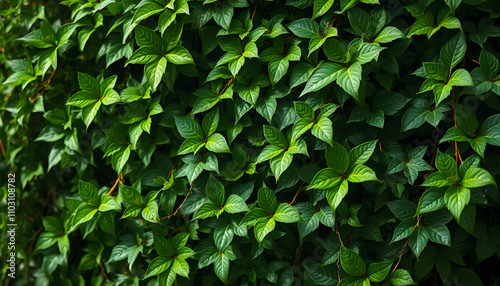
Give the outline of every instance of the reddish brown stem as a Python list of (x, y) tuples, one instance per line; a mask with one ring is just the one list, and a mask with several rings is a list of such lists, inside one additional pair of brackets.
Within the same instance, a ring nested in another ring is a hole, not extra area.
[(1, 139), (0, 140), (0, 148), (3, 156), (6, 157), (6, 155), (5, 148)]
[(119, 183), (123, 182), (123, 172), (121, 172), (119, 176), (110, 190), (107, 194), (108, 195), (112, 195), (115, 189), (117, 188), (118, 184)]
[(290, 203), (287, 204), (293, 205), (296, 199), (303, 189), (306, 183), (304, 181), (299, 188), (297, 190), (295, 194), (295, 195)]
[(122, 87), (125, 86), (126, 83), (129, 77), (130, 69), (130, 67), (132, 66), (128, 65), (126, 70), (125, 72), (125, 76), (121, 84)]
[(185, 196), (183, 201), (182, 202), (178, 207), (173, 214), (157, 219), (158, 220), (169, 219), (174, 216), (178, 213), (180, 209), (186, 201), (191, 192), (191, 191), (193, 187), (194, 182), (193, 183), (190, 187), (188, 192)]
[(252, 15), (250, 19), (251, 19), (252, 22), (256, 13), (257, 6), (257, 2), (256, 2), (254, 7)]

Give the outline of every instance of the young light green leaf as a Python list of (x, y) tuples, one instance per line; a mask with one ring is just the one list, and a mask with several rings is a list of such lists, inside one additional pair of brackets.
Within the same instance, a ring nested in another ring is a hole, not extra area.
[(465, 206), (469, 203), (470, 197), (470, 189), (462, 186), (453, 186), (448, 188), (444, 195), (445, 203), (448, 209), (453, 215), (459, 223), (460, 216)]
[(222, 135), (218, 133), (214, 133), (209, 137), (207, 139), (206, 145), (205, 145), (208, 150), (213, 152), (216, 153), (231, 153), (231, 152), (228, 145), (226, 140)]
[(298, 222), (302, 220), (299, 213), (296, 208), (286, 203), (281, 203), (276, 210), (273, 216), (274, 219), (279, 222), (286, 223), (291, 223)]
[(270, 158), (270, 163), (271, 169), (276, 179), (276, 181), (278, 181), (281, 175), (290, 165), (293, 159), (293, 155), (292, 155), (287, 151), (285, 151), (277, 156), (271, 159)]
[(312, 19), (314, 19), (323, 15), (330, 9), (334, 2), (334, 0), (314, 0), (313, 10), (313, 14)]

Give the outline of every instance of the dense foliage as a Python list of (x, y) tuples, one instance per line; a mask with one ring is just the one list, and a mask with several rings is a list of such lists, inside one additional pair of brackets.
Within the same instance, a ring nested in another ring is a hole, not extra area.
[[(199, 1), (177, 0), (5, 0), (0, 2), (0, 134), (3, 210), (7, 204), (7, 173), (17, 175), (16, 279), (7, 278), (7, 263), (1, 270), (9, 285), (405, 285), (500, 285), (500, 195), (495, 182), (500, 178), (500, 45), (500, 3), (496, 0), (211, 0)], [(7, 258), (8, 233), (1, 232), (2, 262)], [(2, 230), (10, 222), (2, 215)]]

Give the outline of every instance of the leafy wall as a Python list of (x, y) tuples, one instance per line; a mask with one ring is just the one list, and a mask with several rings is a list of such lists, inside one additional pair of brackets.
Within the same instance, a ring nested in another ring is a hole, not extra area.
[[(9, 189), (7, 173), (16, 174), (16, 279), (9, 278), (8, 262), (1, 268), (8, 285), (318, 285), (499, 285), (500, 255), (500, 197), (496, 184), (500, 171), (500, 125), (499, 2), (495, 0), (311, 0), (266, 1), (260, 0), (189, 1), (185, 0), (96, 0), (34, 1), (10, 0), (0, 1), (0, 136), (3, 209), (7, 209)], [(2, 261), (6, 261), (9, 236), (1, 232)], [(1, 216), (2, 229), (7, 228), (7, 216)]]

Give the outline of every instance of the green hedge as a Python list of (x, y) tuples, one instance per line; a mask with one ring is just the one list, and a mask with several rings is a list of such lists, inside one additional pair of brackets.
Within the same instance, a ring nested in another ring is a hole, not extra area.
[[(66, 0), (0, 1), (0, 124), (3, 230), (15, 220), (15, 250), (8, 247), (13, 232), (1, 233), (2, 276), (13, 285), (500, 285), (500, 195), (496, 185), (500, 172), (500, 44), (500, 3), (496, 0), (303, 0), (272, 1), (256, 0)], [(6, 214), (15, 196), (15, 218)], [(13, 250), (15, 269), (7, 260)]]

